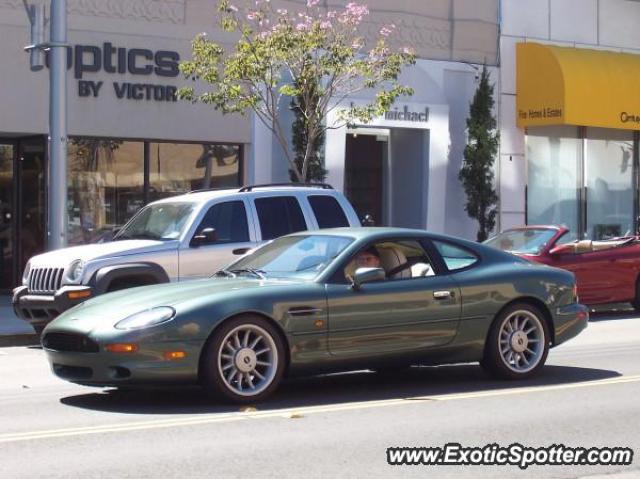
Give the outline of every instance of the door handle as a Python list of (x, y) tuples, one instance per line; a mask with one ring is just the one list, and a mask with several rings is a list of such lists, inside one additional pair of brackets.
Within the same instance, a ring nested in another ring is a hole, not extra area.
[(238, 249), (235, 249), (231, 252), (235, 255), (242, 255), (246, 253), (251, 248), (236, 248)]
[(454, 292), (445, 290), (443, 291), (434, 291), (433, 294), (434, 299), (440, 300), (443, 299), (448, 299), (452, 297)]

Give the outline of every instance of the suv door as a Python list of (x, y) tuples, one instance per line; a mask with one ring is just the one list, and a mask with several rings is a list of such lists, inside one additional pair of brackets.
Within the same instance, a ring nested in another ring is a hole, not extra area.
[(295, 232), (309, 229), (302, 209), (296, 197), (291, 195), (267, 196), (258, 197), (253, 200), (256, 211), (261, 241), (266, 241)]
[[(199, 224), (189, 242), (182, 247), (179, 252), (179, 270), (180, 280), (194, 279), (207, 277), (230, 263), (250, 249), (257, 245), (251, 238), (246, 206), (244, 200), (231, 200), (217, 203), (209, 207)], [(192, 244), (193, 237), (201, 233), (206, 228), (214, 228), (219, 239), (214, 243), (197, 246)]]

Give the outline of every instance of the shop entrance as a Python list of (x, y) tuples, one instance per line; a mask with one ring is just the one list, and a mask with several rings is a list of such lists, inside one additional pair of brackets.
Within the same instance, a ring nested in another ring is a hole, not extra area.
[(6, 292), (21, 283), (21, 276), (27, 261), (30, 257), (43, 251), (45, 239), (44, 233), (46, 212), (45, 201), (46, 171), (45, 166), (46, 150), (44, 136), (14, 139), (0, 138), (0, 292)]
[(383, 209), (385, 192), (384, 181), (387, 159), (387, 137), (373, 134), (348, 133), (346, 139), (345, 164), (345, 194), (353, 206), (361, 221), (369, 214), (372, 218), (375, 226), (382, 226), (386, 224), (386, 216)]

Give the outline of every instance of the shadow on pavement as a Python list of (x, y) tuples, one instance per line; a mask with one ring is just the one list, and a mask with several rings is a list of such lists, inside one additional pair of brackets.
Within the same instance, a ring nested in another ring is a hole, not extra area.
[[(275, 409), (320, 406), (354, 402), (396, 399), (447, 394), (483, 392), (500, 389), (513, 389), (530, 387), (569, 384), (579, 382), (600, 380), (620, 376), (617, 372), (608, 370), (547, 365), (540, 375), (533, 379), (522, 381), (503, 381), (491, 379), (477, 364), (431, 367), (412, 367), (389, 373), (377, 373), (369, 371), (361, 371), (288, 380), (267, 400), (254, 406), (262, 412)], [(227, 405), (207, 398), (199, 388), (179, 389), (134, 389), (130, 390), (110, 389), (98, 390), (94, 393), (70, 396), (61, 399), (62, 403), (69, 406), (98, 411), (137, 414), (203, 414), (236, 412), (242, 409), (239, 405)]]
[(636, 319), (640, 318), (640, 313), (632, 309), (612, 309), (610, 310), (601, 309), (590, 312), (589, 321), (590, 322), (608, 321), (615, 320), (625, 320)]

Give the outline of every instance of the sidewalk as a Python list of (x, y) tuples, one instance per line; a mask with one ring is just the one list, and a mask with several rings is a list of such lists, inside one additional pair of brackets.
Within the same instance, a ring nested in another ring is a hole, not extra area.
[(17, 317), (13, 311), (11, 304), (11, 297), (8, 295), (0, 295), (0, 347), (5, 346), (14, 346), (30, 344), (37, 344), (38, 340), (31, 325)]

